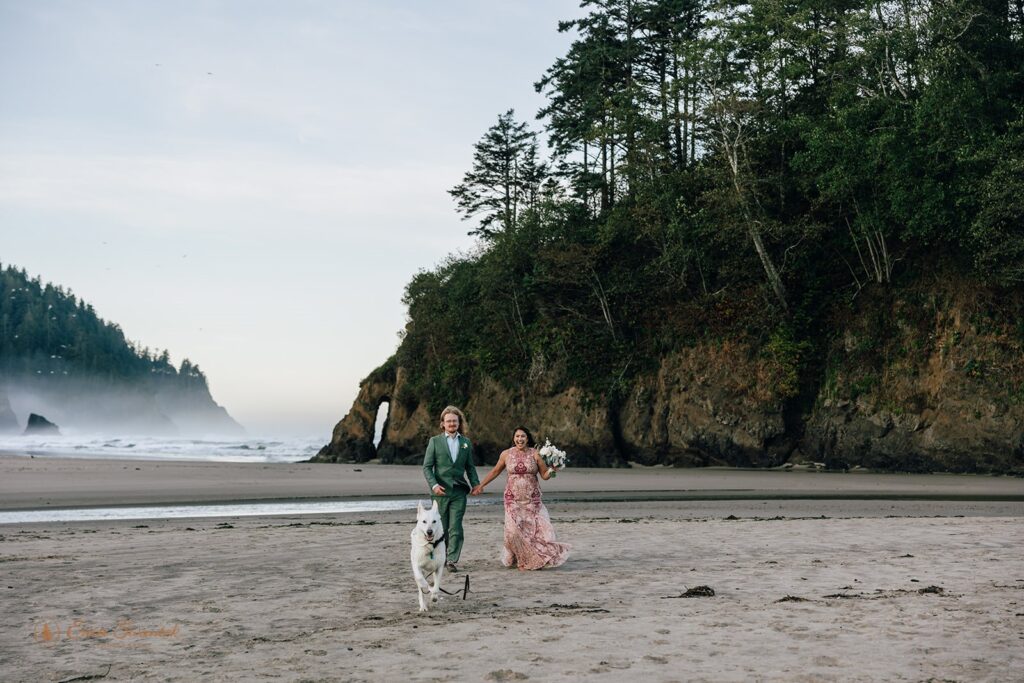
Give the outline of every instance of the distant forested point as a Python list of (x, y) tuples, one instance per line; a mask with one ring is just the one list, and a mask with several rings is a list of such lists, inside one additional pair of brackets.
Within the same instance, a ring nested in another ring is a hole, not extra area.
[(105, 321), (97, 315), (92, 305), (80, 300), (69, 290), (28, 276), (25, 270), (8, 266), (0, 270), (0, 378), (7, 380), (26, 378), (83, 378), (120, 383), (157, 378), (182, 389), (207, 391), (207, 379), (198, 366), (185, 358), (177, 369), (172, 365), (168, 350), (156, 351), (127, 340), (119, 325)]

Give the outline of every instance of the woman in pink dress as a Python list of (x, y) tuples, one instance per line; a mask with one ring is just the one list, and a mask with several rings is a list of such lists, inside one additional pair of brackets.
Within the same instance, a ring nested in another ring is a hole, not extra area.
[(532, 436), (527, 429), (520, 427), (513, 432), (513, 447), (502, 452), (497, 463), (476, 488), (473, 493), (482, 493), (485, 486), (498, 476), (503, 470), (507, 472), (507, 482), (504, 494), (505, 517), (504, 532), (504, 543), (501, 561), (506, 568), (515, 566), (522, 570), (532, 570), (563, 565), (568, 557), (570, 546), (556, 541), (555, 534), (547, 509), (541, 501), (541, 494), (537, 475), (546, 480), (554, 476), (554, 470), (547, 467), (534, 445)]

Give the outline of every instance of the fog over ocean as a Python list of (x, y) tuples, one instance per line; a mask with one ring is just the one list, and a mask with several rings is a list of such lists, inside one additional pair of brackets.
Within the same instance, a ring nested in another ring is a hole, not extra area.
[(329, 435), (314, 436), (260, 437), (248, 436), (244, 438), (217, 437), (201, 438), (138, 436), (114, 436), (84, 434), (0, 436), (0, 451), (17, 455), (122, 459), (151, 459), (155, 460), (257, 463), (285, 463), (309, 460), (329, 439)]

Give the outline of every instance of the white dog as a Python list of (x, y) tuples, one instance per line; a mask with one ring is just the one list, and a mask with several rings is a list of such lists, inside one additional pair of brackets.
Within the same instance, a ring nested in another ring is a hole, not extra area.
[[(434, 501), (431, 508), (427, 509), (419, 502), (417, 510), (417, 523), (411, 534), (411, 561), (412, 569), (417, 585), (420, 611), (429, 611), (424, 595), (429, 592), (431, 602), (437, 602), (446, 558), (446, 546), (442, 523), (436, 501)], [(426, 580), (433, 574), (433, 587)]]

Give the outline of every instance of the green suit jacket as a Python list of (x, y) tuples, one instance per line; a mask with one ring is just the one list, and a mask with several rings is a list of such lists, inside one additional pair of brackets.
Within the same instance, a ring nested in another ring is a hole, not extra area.
[(444, 487), (447, 496), (468, 494), (471, 488), (479, 484), (479, 480), (474, 463), (472, 443), (460, 433), (458, 454), (454, 462), (452, 461), (445, 434), (441, 434), (430, 439), (427, 445), (423, 465), (424, 475), (431, 489), (438, 484)]

